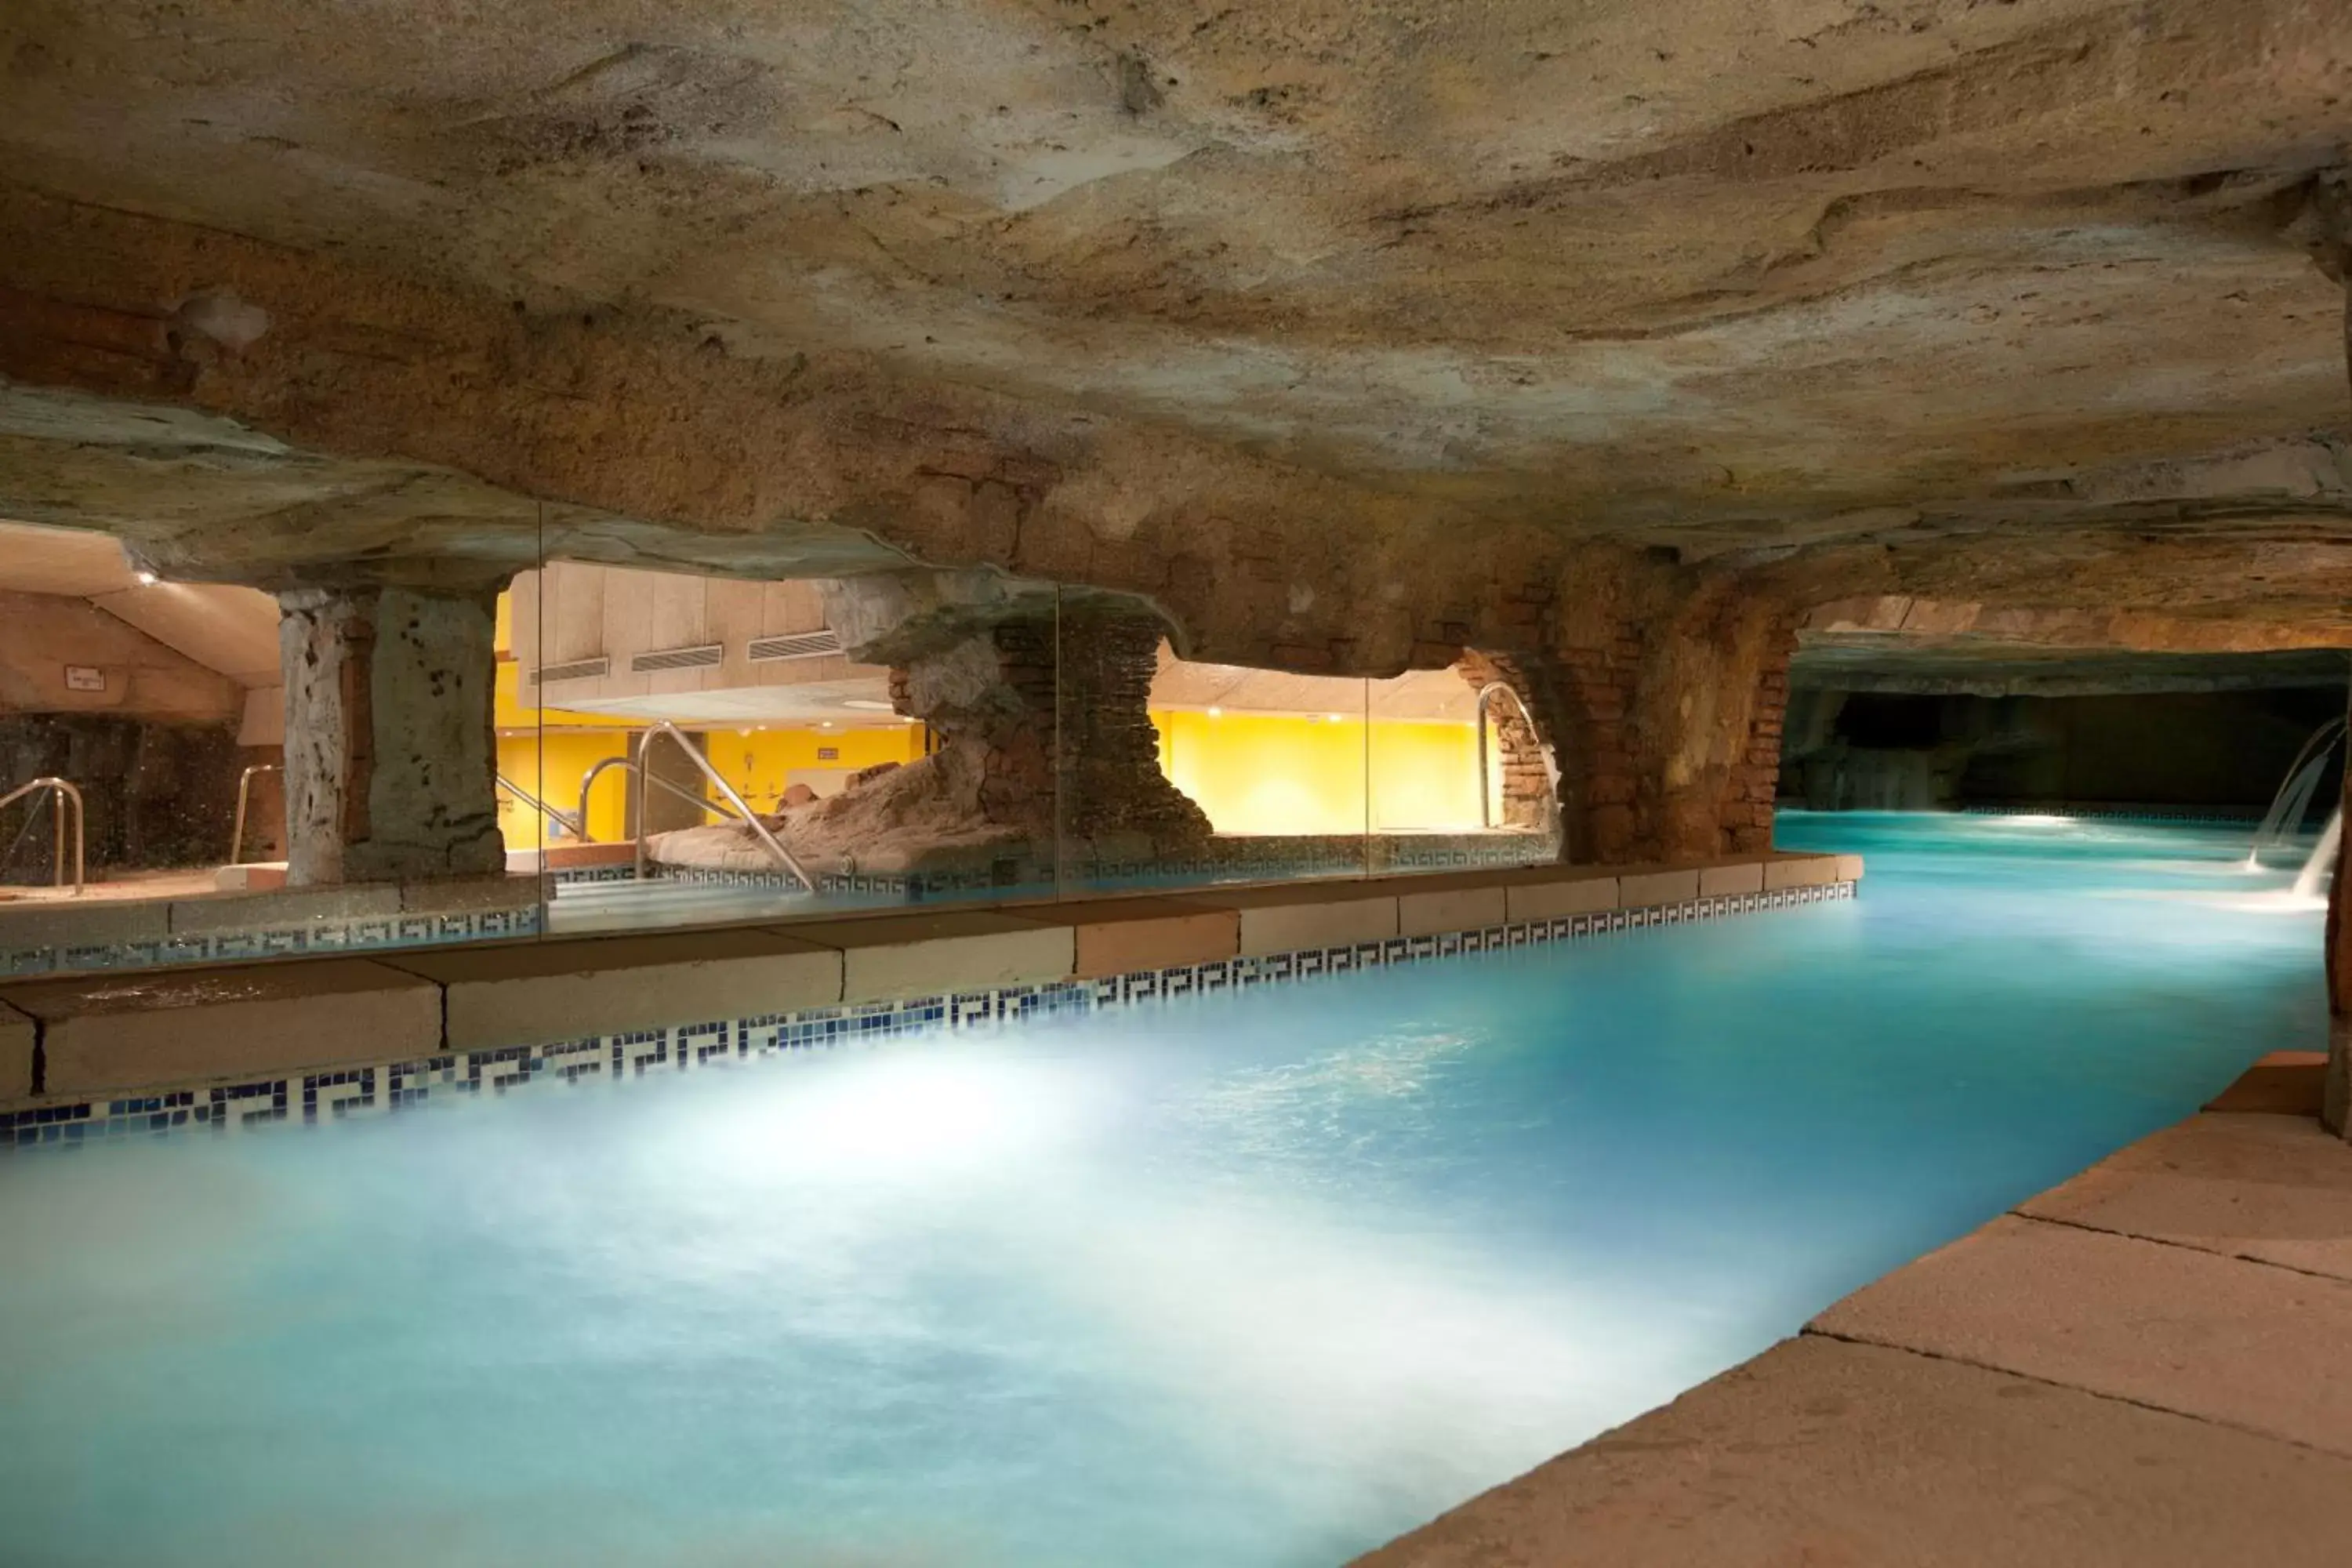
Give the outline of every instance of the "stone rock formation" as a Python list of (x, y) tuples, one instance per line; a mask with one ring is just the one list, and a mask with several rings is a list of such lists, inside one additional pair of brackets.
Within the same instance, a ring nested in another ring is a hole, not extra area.
[[(1058, 858), (1080, 869), (1099, 854), (1145, 859), (1193, 848), (1210, 835), (1208, 817), (1163, 775), (1148, 704), (1163, 625), (1146, 606), (1092, 596), (1038, 595), (1017, 586), (897, 577), (828, 584), (828, 612), (859, 659), (892, 658), (892, 707), (924, 724), (935, 748), (916, 761), (862, 772), (837, 796), (782, 809), (770, 822), (781, 841), (810, 868), (829, 871), (986, 873), (998, 883), (1051, 880)], [(656, 851), (665, 861), (735, 869), (764, 868), (765, 861), (748, 828), (715, 826), (665, 836)]]

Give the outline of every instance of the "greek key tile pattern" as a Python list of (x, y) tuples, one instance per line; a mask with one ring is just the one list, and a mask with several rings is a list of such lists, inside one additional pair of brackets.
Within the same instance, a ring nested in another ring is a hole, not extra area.
[(282, 1123), (316, 1124), (413, 1109), (454, 1099), (502, 1095), (551, 1083), (625, 1082), (654, 1074), (699, 1070), (785, 1052), (933, 1031), (1003, 1025), (1043, 1016), (1103, 1010), (1232, 989), (1306, 980), (1381, 965), (1479, 953), (1852, 899), (1856, 884), (1840, 883), (1774, 892), (1725, 897), (1339, 947), (1228, 960), (1110, 977), (688, 1023), (649, 1031), (450, 1054), (0, 1113), (0, 1149), (70, 1147), (102, 1137), (199, 1130), (229, 1135)]
[(281, 957), (362, 952), (404, 947), (536, 935), (541, 930), (542, 908), (536, 903), (510, 908), (443, 914), (373, 916), (345, 921), (310, 921), (279, 928), (182, 936), (147, 942), (0, 951), (0, 978), (26, 978), (48, 974), (215, 963), (237, 963)]

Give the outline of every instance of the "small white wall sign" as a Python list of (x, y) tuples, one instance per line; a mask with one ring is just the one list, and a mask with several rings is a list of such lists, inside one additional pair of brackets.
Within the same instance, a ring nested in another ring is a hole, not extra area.
[(65, 685), (68, 690), (93, 692), (103, 692), (108, 689), (104, 671), (98, 668), (68, 665), (65, 667)]

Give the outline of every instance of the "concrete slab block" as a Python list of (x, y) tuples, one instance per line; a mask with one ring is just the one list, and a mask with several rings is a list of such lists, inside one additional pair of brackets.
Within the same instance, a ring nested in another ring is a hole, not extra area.
[(380, 961), (432, 982), (446, 991), (446, 1040), (452, 1050), (484, 1049), (833, 1005), (840, 1000), (843, 964), (837, 949), (763, 930), (730, 929), (548, 942), (522, 942), (398, 953)]
[(37, 1025), (30, 1016), (0, 1002), (0, 1108), (25, 1100), (32, 1095), (33, 1060), (37, 1041)]
[(1230, 959), (1238, 952), (1239, 912), (1176, 899), (1139, 898), (1076, 902), (1024, 910), (1023, 918), (1068, 924), (1074, 934), (1076, 975), (1095, 978)]
[(1073, 928), (1044, 919), (977, 910), (904, 915), (792, 925), (783, 933), (839, 950), (844, 963), (843, 1001), (853, 1003), (1051, 983), (1073, 977), (1076, 960)]
[(1505, 884), (1507, 919), (1512, 921), (1555, 919), (1612, 910), (1620, 907), (1621, 889), (1618, 874), (1583, 868), (1563, 868), (1515, 877)]
[(2322, 1112), (2327, 1057), (2325, 1051), (2281, 1051), (2265, 1054), (2203, 1109), (2209, 1111), (2257, 1112), (2317, 1118)]
[(1864, 857), (1858, 854), (1842, 853), (1833, 857), (1836, 866), (1835, 881), (1859, 883), (1864, 879), (1865, 868)]
[(1399, 934), (1397, 897), (1394, 893), (1365, 890), (1370, 884), (1336, 880), (1226, 891), (1207, 889), (1194, 896), (1200, 902), (1238, 910), (1240, 952), (1245, 957), (1389, 940)]
[(372, 961), (333, 958), (179, 973), (163, 971), (41, 982), (0, 989), (0, 1001), (40, 1021), (45, 1069), (42, 1093), (53, 1097), (119, 1093), (215, 1079), (257, 1077), (283, 1070), (434, 1053), (441, 1039), (441, 994), (433, 983)]
[(2153, 1134), (2019, 1207), (2021, 1214), (2273, 1263), (2352, 1282), (2352, 1145), (2325, 1131), (2315, 1119), (2255, 1112), (2203, 1114)]
[(1733, 897), (1761, 893), (1764, 889), (1764, 863), (1759, 860), (1745, 860), (1700, 868), (1698, 895), (1703, 898)]
[(218, 868), (214, 874), (214, 890), (224, 893), (245, 893), (274, 890), (284, 887), (287, 872), (287, 863), (283, 861), (249, 862)]
[(1506, 889), (1501, 885), (1490, 883), (1483, 886), (1467, 885), (1402, 891), (1397, 894), (1398, 936), (1416, 936), (1479, 930), (1504, 924), (1508, 919)]
[(1699, 896), (1700, 872), (1693, 868), (1685, 869), (1627, 872), (1620, 875), (1620, 898), (1622, 907), (1630, 909), (1652, 907), (1686, 901)]
[(173, 900), (167, 907), (171, 934), (184, 937), (295, 928), (397, 914), (400, 910), (399, 889), (391, 884), (366, 884), (292, 889), (279, 889)]
[(1822, 1314), (1812, 1326), (1821, 1332), (1960, 1360), (2229, 1425), (2352, 1458), (2352, 1283), (2141, 1239), (2007, 1215), (1855, 1293)]
[(402, 883), (397, 889), (401, 912), (411, 914), (449, 914), (530, 907), (541, 898), (541, 883), (535, 875), (506, 876)]
[(1811, 1338), (1785, 1342), (1659, 1408), (1473, 1500), (1412, 1534), (1359, 1560), (1356, 1568), (2321, 1568), (2340, 1563), (2352, 1520), (2352, 1462), (2263, 1437), (1988, 1370), (1875, 1347)]
[(44, 900), (38, 902), (0, 903), (0, 952), (46, 949), (65, 950), (79, 948), (114, 948), (139, 942), (164, 942), (169, 936), (169, 905), (163, 900)]
[(1777, 891), (1804, 887), (1830, 885), (1838, 879), (1838, 860), (1834, 856), (1784, 855), (1764, 861), (1764, 886), (1766, 891)]

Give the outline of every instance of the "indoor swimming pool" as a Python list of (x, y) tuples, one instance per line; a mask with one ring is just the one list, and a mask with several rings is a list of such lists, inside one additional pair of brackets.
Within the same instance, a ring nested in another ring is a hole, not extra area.
[(830, 1568), (1328, 1568), (1758, 1352), (1836, 1298), (2194, 1108), (2262, 1052), (2323, 1045), (2319, 911), (2285, 895), (2294, 868), (2246, 871), (2244, 830), (2051, 818), (1780, 815), (1781, 847), (1862, 851), (1870, 873), (1859, 900), (824, 1052), (624, 1085), (600, 1083), (308, 1130), (106, 1143), (0, 1160), (0, 1560), (28, 1564), (713, 1564)]

